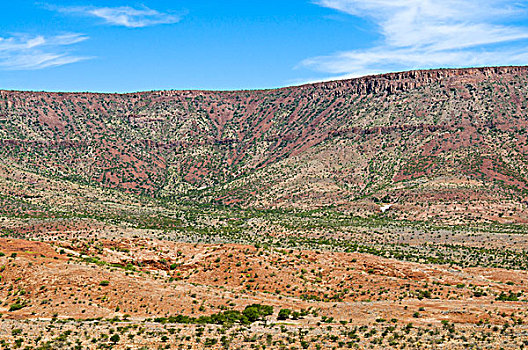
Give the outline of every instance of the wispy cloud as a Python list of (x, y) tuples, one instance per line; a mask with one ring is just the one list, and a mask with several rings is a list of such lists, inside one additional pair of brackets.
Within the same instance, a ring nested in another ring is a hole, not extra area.
[(526, 4), (502, 0), (445, 0), (441, 1), (425, 0), (314, 0), (315, 4), (351, 15), (369, 19), (373, 22), (382, 39), (380, 44), (368, 49), (345, 51), (304, 60), (301, 65), (323, 72), (340, 76), (356, 76), (393, 70), (424, 68), (515, 64), (526, 64), (528, 60), (528, 50), (525, 45), (518, 45), (524, 40), (528, 39), (528, 26), (509, 24), (516, 20), (518, 24), (528, 18), (528, 13)]
[(79, 43), (88, 39), (87, 36), (80, 34), (67, 34), (57, 36), (47, 37), (39, 35), (35, 36), (20, 35), (5, 38), (0, 36), (0, 69), (9, 70), (33, 70), (73, 63), (88, 59), (89, 57), (78, 56), (71, 53), (67, 50), (68, 46)]
[(118, 7), (95, 7), (91, 6), (71, 7), (57, 7), (48, 5), (47, 7), (58, 12), (98, 18), (104, 20), (104, 22), (111, 25), (122, 26), (130, 28), (139, 28), (163, 24), (172, 24), (180, 21), (181, 17), (177, 15), (161, 12), (147, 7), (135, 8), (126, 6)]

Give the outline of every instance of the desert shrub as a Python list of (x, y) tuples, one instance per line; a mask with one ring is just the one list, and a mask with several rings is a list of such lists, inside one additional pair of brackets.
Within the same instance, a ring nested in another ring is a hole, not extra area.
[(515, 293), (511, 292), (508, 294), (501, 292), (501, 293), (496, 299), (496, 300), (501, 301), (516, 301), (520, 300), (518, 298), (519, 295)]
[(277, 319), (280, 320), (285, 320), (289, 318), (291, 314), (291, 310), (289, 309), (281, 309), (279, 312)]
[(11, 304), (9, 308), (9, 310), (10, 312), (19, 310), (25, 307), (26, 306), (25, 303), (21, 302), (16, 302), (18, 303)]
[(117, 334), (113, 334), (110, 338), (110, 341), (114, 343), (114, 344), (118, 342), (119, 342), (120, 338), (121, 337)]

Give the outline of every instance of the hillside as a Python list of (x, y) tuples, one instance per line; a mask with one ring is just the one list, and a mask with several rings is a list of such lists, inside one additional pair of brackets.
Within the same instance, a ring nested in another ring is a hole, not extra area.
[(527, 180), (526, 98), (528, 87), (528, 67), (497, 67), (403, 72), (273, 90), (220, 92), (202, 91), (166, 91), (125, 94), (64, 93), (0, 91), (0, 151), (3, 161), (44, 175), (151, 196), (213, 203), (250, 205), (256, 207), (311, 208), (332, 205), (360, 214), (377, 212), (376, 202), (396, 203), (394, 210), (400, 218), (453, 217), (460, 221), (480, 219), (526, 222)]

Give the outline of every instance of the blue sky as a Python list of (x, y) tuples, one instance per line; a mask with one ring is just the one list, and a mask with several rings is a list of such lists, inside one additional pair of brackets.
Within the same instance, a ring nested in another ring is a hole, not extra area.
[(316, 81), (354, 77), (369, 74), (414, 69), (495, 65), (528, 65), (528, 1), (482, 0), (287, 0), (243, 0), (103, 1), (99, 0), (51, 1), (0, 1), (0, 89), (121, 92), (166, 89), (241, 89), (270, 88)]

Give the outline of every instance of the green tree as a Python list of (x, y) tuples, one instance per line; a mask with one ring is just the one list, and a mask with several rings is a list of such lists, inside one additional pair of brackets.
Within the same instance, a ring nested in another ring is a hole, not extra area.
[(280, 320), (284, 320), (289, 319), (290, 316), (292, 311), (289, 309), (282, 309), (279, 311), (278, 318), (276, 319)]
[(121, 337), (117, 334), (115, 334), (110, 337), (110, 341), (114, 343), (115, 345), (118, 341), (119, 343), (120, 338)]

